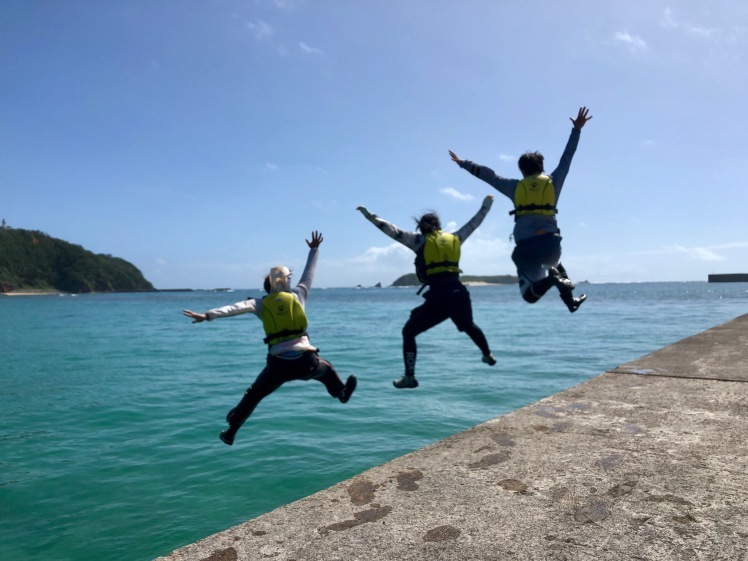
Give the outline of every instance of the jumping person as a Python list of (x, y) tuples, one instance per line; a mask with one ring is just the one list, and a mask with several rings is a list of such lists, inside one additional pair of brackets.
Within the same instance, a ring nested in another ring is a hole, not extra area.
[(264, 280), (265, 297), (261, 299), (251, 298), (234, 304), (212, 309), (202, 314), (184, 310), (183, 314), (197, 323), (251, 312), (261, 318), (266, 336), (264, 341), (269, 347), (266, 366), (247, 390), (237, 406), (230, 411), (226, 418), (230, 428), (220, 433), (220, 439), (228, 445), (232, 445), (237, 432), (261, 400), (289, 381), (315, 379), (324, 384), (329, 394), (343, 403), (347, 402), (356, 388), (357, 378), (351, 375), (344, 384), (331, 364), (318, 355), (318, 349), (311, 345), (307, 333), (307, 319), (304, 307), (310, 290), (318, 256), (318, 248), (324, 238), (315, 230), (312, 234), (312, 241), (305, 241), (310, 249), (305, 268), (296, 287), (291, 288), (290, 283), (291, 270), (282, 266), (273, 267)]
[(514, 202), (514, 210), (509, 213), (515, 217), (513, 236), (516, 246), (512, 254), (512, 259), (517, 269), (520, 291), (525, 301), (535, 303), (553, 286), (557, 287), (561, 298), (571, 313), (575, 312), (586, 299), (586, 295), (573, 296), (574, 285), (560, 262), (562, 237), (556, 221), (557, 203), (584, 125), (590, 118), (587, 107), (581, 107), (576, 118), (570, 118), (573, 127), (558, 166), (551, 174), (544, 175), (544, 156), (539, 152), (527, 152), (520, 157), (518, 163), (523, 179), (509, 179), (496, 175), (492, 169), (461, 159), (450, 150), (451, 159), (461, 167), (489, 184)]
[(459, 330), (465, 332), (482, 352), (482, 361), (492, 366), (497, 364), (483, 332), (474, 322), (470, 295), (467, 289), (459, 280), (459, 262), (461, 245), (481, 223), (487, 214), (493, 201), (493, 195), (485, 198), (479, 211), (469, 222), (453, 234), (443, 232), (438, 214), (429, 213), (416, 220), (418, 232), (404, 231), (361, 206), (357, 208), (365, 217), (387, 235), (416, 253), (416, 272), (420, 281), (430, 288), (423, 296), (427, 301), (411, 311), (410, 316), (402, 331), (405, 374), (392, 382), (396, 388), (416, 388), (418, 384), (415, 373), (417, 351), (416, 336), (450, 318)]

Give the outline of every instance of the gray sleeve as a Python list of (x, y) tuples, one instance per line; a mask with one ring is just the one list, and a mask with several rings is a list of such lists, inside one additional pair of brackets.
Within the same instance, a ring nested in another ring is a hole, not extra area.
[(424, 242), (424, 237), (420, 234), (416, 232), (402, 230), (393, 224), (372, 213), (366, 218), (373, 224), (389, 237), (414, 251), (418, 251)]
[(461, 243), (465, 241), (480, 225), (490, 210), (491, 203), (484, 202), (478, 212), (464, 225), (458, 230), (455, 233)]
[(519, 181), (518, 179), (510, 179), (499, 176), (490, 168), (475, 163), (469, 160), (461, 160), (458, 165), (473, 175), (489, 184), (501, 193), (509, 198), (513, 201), (515, 189)]
[(318, 255), (318, 248), (310, 248), (306, 264), (299, 281), (293, 291), (297, 296), (302, 306), (304, 305), (311, 288), (316, 266)]
[(553, 181), (557, 201), (567, 175), (581, 135), (581, 129), (573, 128), (559, 163), (555, 170), (550, 175)]

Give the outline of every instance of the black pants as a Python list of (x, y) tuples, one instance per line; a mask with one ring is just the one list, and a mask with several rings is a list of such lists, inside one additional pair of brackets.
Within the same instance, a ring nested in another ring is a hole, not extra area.
[(485, 355), (491, 352), (485, 336), (481, 329), (474, 323), (470, 295), (466, 287), (459, 282), (455, 282), (444, 285), (431, 285), (428, 291), (424, 295), (425, 303), (411, 311), (410, 317), (403, 328), (403, 353), (406, 375), (415, 375), (415, 366), (417, 353), (416, 336), (448, 319), (452, 320), (458, 330), (467, 334)]
[(271, 355), (267, 356), (267, 364), (250, 387), (246, 391), (240, 402), (227, 416), (227, 420), (230, 426), (230, 431), (236, 433), (262, 399), (268, 396), (285, 383), (294, 380), (317, 380), (324, 384), (329, 394), (333, 397), (338, 397), (344, 388), (344, 384), (331, 364), (313, 351), (306, 351), (300, 357), (293, 359), (286, 359)]

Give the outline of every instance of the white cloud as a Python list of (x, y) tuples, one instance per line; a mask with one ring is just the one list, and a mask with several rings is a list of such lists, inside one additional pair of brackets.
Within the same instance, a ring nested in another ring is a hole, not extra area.
[(506, 154), (500, 154), (499, 156), (499, 160), (507, 162), (511, 162), (513, 163), (517, 161), (517, 158), (513, 156)]
[(673, 248), (675, 252), (684, 253), (697, 260), (708, 261), (719, 261), (724, 260), (724, 257), (718, 254), (710, 248), (704, 247), (692, 247), (690, 248), (677, 245)]
[(719, 33), (719, 30), (715, 28), (708, 28), (685, 22), (676, 21), (672, 9), (669, 7), (665, 9), (663, 16), (662, 26), (669, 29), (680, 29), (685, 31), (688, 33), (706, 38), (709, 38)]
[(318, 55), (323, 55), (323, 52), (319, 49), (311, 47), (305, 43), (300, 41), (299, 46), (302, 52), (309, 54)]
[(386, 246), (376, 246), (368, 248), (363, 254), (343, 259), (323, 259), (324, 266), (318, 266), (318, 275), (321, 286), (354, 286), (358, 284), (373, 284), (380, 281), (384, 285), (389, 285), (400, 276), (414, 271), (414, 253), (400, 243), (394, 242)]
[(265, 165), (265, 169), (269, 171), (274, 172), (278, 171), (280, 169), (279, 165), (269, 162), (268, 161)]
[(630, 257), (649, 256), (687, 255), (696, 260), (701, 261), (722, 261), (726, 259), (720, 252), (727, 250), (748, 248), (748, 242), (731, 242), (723, 244), (719, 244), (708, 246), (700, 246), (688, 247), (680, 245), (670, 245), (657, 249), (634, 252), (628, 252), (624, 254)]
[(474, 200), (474, 195), (462, 193), (452, 187), (441, 188), (441, 193), (458, 200), (465, 201), (470, 201)]
[(253, 23), (253, 22), (248, 23), (248, 28), (253, 34), (257, 40), (263, 40), (273, 35), (274, 31), (273, 27), (269, 24), (261, 20), (258, 21)]
[(748, 248), (748, 241), (744, 242), (732, 242), (711, 246), (711, 249), (737, 249)]
[(510, 258), (514, 245), (504, 240), (493, 238), (482, 238), (477, 232), (466, 241), (461, 250), (460, 267), (467, 275), (493, 275), (516, 274), (515, 267)]
[(325, 168), (317, 164), (313, 164), (315, 165), (307, 165), (306, 168), (308, 171), (316, 173), (320, 173), (325, 175), (329, 175), (329, 171)]
[(356, 260), (360, 262), (380, 263), (383, 260), (388, 260), (394, 257), (398, 260), (403, 256), (413, 253), (407, 248), (398, 242), (394, 242), (386, 246), (380, 247), (369, 247), (363, 255)]
[(615, 32), (614, 38), (618, 41), (622, 43), (633, 52), (636, 52), (646, 50), (647, 46), (646, 42), (640, 37), (635, 35), (631, 35), (627, 30), (622, 32)]
[(300, 0), (274, 0), (273, 2), (277, 8), (286, 10), (295, 8), (299, 4), (303, 2)]

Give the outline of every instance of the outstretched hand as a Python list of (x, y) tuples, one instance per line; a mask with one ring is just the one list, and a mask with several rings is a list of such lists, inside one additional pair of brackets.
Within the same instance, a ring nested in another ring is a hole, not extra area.
[(581, 107), (576, 118), (570, 118), (573, 124), (574, 128), (578, 129), (582, 129), (586, 122), (592, 118), (592, 116), (588, 116), (589, 110), (585, 107)]
[(207, 320), (207, 315), (193, 312), (189, 310), (183, 310), (183, 315), (187, 316), (193, 320), (192, 323), (197, 323), (202, 322)]
[(309, 247), (310, 248), (318, 248), (321, 243), (322, 243), (323, 239), (323, 238), (322, 234), (317, 231), (313, 231), (312, 234), (312, 238), (311, 243), (309, 240), (305, 240)]
[(449, 153), (452, 160), (453, 161), (459, 165), (460, 164), (462, 160), (453, 152), (450, 150), (449, 149)]
[(359, 206), (355, 209), (362, 213), (362, 215), (368, 218), (371, 214), (367, 208), (363, 206)]

